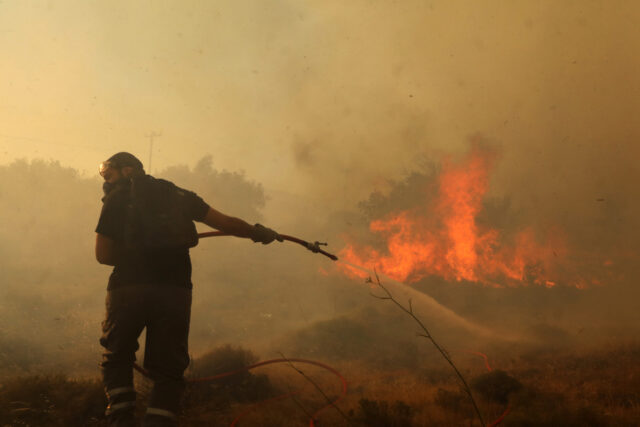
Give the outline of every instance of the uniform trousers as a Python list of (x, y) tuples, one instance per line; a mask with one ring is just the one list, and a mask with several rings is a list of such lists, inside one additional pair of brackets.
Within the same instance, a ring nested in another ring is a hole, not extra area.
[(146, 326), (146, 335), (144, 361), (143, 367), (150, 372), (153, 385), (143, 425), (148, 426), (176, 426), (181, 396), (185, 386), (184, 372), (189, 363), (188, 340), (192, 296), (191, 289), (168, 285), (130, 285), (108, 290), (106, 300), (106, 317), (102, 324), (102, 335), (100, 342), (105, 349), (101, 365), (105, 390), (109, 401), (107, 416), (110, 426), (134, 427), (135, 392), (133, 388), (133, 364), (136, 359), (135, 354), (139, 347), (138, 338)]

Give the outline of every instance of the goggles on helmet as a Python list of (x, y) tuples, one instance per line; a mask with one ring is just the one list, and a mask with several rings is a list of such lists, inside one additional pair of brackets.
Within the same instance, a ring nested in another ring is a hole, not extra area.
[(115, 165), (111, 162), (107, 161), (103, 161), (105, 162), (100, 163), (98, 169), (100, 176), (104, 177), (107, 171), (112, 168), (115, 168)]

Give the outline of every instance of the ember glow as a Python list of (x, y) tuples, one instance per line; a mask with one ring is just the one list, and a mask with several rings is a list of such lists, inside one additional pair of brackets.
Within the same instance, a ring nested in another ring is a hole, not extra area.
[[(377, 269), (395, 280), (406, 282), (414, 282), (428, 276), (437, 276), (452, 281), (476, 282), (492, 286), (515, 286), (521, 284), (535, 284), (552, 288), (557, 283), (556, 270), (567, 253), (561, 232), (552, 229), (542, 240), (530, 227), (508, 234), (494, 228), (478, 224), (477, 218), (483, 207), (483, 200), (488, 190), (490, 173), (497, 156), (493, 151), (474, 145), (467, 156), (460, 162), (445, 161), (439, 176), (435, 201), (410, 210), (398, 212), (370, 223), (370, 231), (384, 239), (386, 251), (350, 243), (340, 252), (340, 258), (354, 264)], [(342, 270), (353, 277), (362, 277), (367, 274), (342, 263)]]

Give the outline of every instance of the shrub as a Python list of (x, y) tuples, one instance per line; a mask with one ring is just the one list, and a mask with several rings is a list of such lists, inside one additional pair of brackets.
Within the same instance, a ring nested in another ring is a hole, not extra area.
[(245, 402), (265, 399), (272, 394), (272, 385), (266, 375), (255, 375), (248, 371), (242, 369), (257, 362), (258, 358), (252, 351), (239, 347), (233, 347), (229, 345), (225, 345), (205, 354), (193, 362), (187, 374), (188, 378), (192, 379), (213, 376), (227, 372), (239, 370), (236, 374), (206, 383), (189, 383), (185, 396), (185, 407), (191, 407), (207, 403), (219, 407), (227, 406), (231, 401)]
[(509, 395), (521, 389), (522, 385), (518, 380), (512, 377), (502, 370), (495, 370), (479, 376), (473, 379), (471, 383), (471, 387), (486, 399), (502, 404), (508, 404)]

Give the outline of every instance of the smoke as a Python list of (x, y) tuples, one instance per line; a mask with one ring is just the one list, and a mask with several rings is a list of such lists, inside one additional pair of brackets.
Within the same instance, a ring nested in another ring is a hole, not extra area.
[[(479, 133), (503, 146), (504, 157), (492, 186), (494, 193), (513, 195), (516, 205), (556, 217), (584, 212), (594, 216), (600, 207), (593, 206), (599, 197), (615, 203), (629, 191), (629, 178), (638, 174), (632, 163), (638, 129), (634, 119), (639, 103), (630, 94), (639, 87), (633, 71), (638, 68), (638, 59), (632, 53), (639, 40), (629, 17), (638, 15), (638, 7), (626, 2), (612, 9), (601, 2), (544, 2), (511, 4), (454, 2), (409, 2), (400, 6), (384, 2), (351, 2), (338, 8), (323, 8), (313, 11), (321, 33), (313, 33), (319, 46), (309, 51), (312, 71), (296, 94), (294, 108), (285, 110), (288, 122), (294, 122), (289, 143), (300, 175), (307, 177), (305, 183), (338, 203), (360, 199), (387, 178), (402, 176), (442, 152), (463, 153), (469, 135)], [(300, 155), (300, 146), (314, 146), (314, 163)]]

